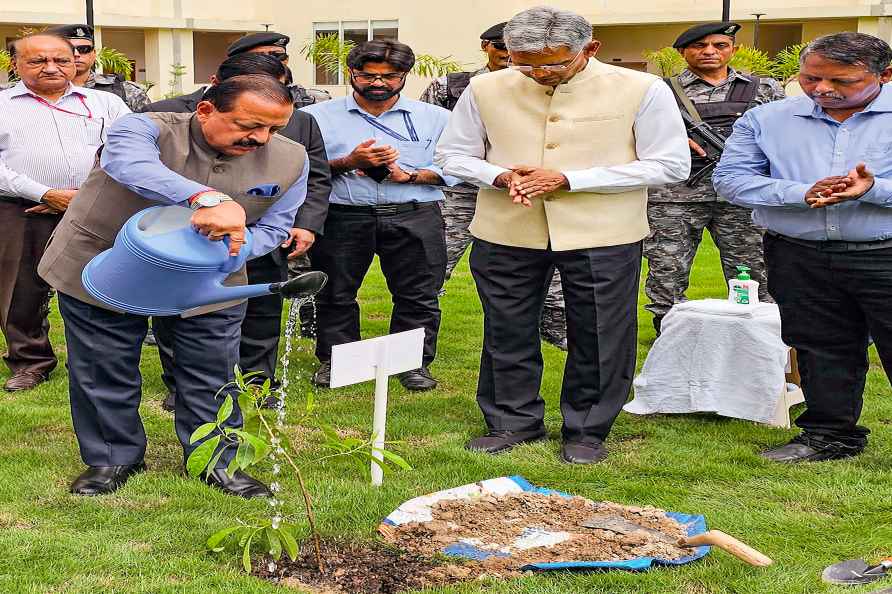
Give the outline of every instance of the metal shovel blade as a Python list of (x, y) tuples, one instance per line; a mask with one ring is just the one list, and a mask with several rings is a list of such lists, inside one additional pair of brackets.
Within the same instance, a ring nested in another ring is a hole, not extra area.
[(675, 544), (675, 540), (658, 530), (645, 527), (630, 521), (620, 516), (606, 516), (600, 515), (589, 518), (581, 523), (580, 526), (588, 528), (604, 530), (623, 535), (638, 532), (644, 532), (664, 542)]
[(284, 283), (275, 283), (269, 286), (272, 293), (280, 293), (285, 299), (303, 299), (311, 297), (317, 294), (326, 285), (328, 278), (324, 272), (318, 271), (312, 271), (300, 275)]
[(892, 564), (888, 562), (884, 562), (878, 565), (870, 566), (862, 559), (844, 561), (827, 567), (822, 573), (822, 580), (828, 583), (843, 585), (854, 585), (870, 583), (876, 581), (885, 577), (888, 569)]

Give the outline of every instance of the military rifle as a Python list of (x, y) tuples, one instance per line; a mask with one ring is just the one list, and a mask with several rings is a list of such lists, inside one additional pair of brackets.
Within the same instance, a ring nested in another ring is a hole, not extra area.
[[(725, 147), (725, 140), (714, 128), (704, 121), (695, 121), (689, 112), (683, 109), (680, 112), (688, 134), (691, 139), (702, 147), (708, 153), (704, 158), (709, 162), (687, 180), (686, 186), (692, 187), (701, 181), (703, 177), (712, 172), (718, 164)], [(710, 155), (711, 148), (718, 155)]]

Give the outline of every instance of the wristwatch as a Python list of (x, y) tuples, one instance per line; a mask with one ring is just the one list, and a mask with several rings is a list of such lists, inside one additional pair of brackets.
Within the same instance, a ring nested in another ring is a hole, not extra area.
[(216, 206), (226, 201), (234, 201), (231, 197), (221, 192), (212, 191), (202, 193), (190, 203), (190, 207), (194, 210)]

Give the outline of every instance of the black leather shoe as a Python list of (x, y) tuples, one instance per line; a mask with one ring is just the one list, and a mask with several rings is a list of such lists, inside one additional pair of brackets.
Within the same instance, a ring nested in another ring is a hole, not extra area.
[(311, 383), (318, 387), (324, 387), (326, 388), (330, 386), (331, 376), (331, 365), (330, 361), (325, 361), (320, 364), (320, 366), (311, 378)]
[(787, 444), (761, 453), (762, 458), (772, 461), (782, 463), (815, 462), (848, 458), (860, 454), (863, 450), (863, 446), (848, 445), (837, 441), (827, 441), (804, 433), (795, 437)]
[(267, 486), (238, 469), (231, 479), (224, 468), (217, 468), (210, 474), (205, 476), (203, 480), (208, 484), (221, 490), (227, 494), (247, 498), (271, 497), (271, 493)]
[(568, 441), (563, 441), (561, 449), (561, 458), (564, 462), (572, 464), (591, 464), (603, 461), (607, 456), (607, 450), (603, 443), (590, 444)]
[(147, 470), (144, 461), (137, 464), (101, 467), (95, 466), (89, 467), (79, 476), (73, 482), (70, 487), (71, 494), (88, 496), (110, 494), (123, 486), (132, 475)]
[(166, 397), (162, 403), (163, 410), (170, 412), (174, 412), (176, 403), (176, 396), (174, 392), (170, 392)]
[(412, 391), (424, 391), (431, 390), (437, 387), (438, 383), (431, 375), (429, 371), (425, 366), (417, 369), (402, 373), (398, 375), (399, 380), (405, 389)]
[(547, 431), (543, 428), (535, 431), (490, 431), (487, 435), (470, 440), (466, 443), (465, 448), (471, 451), (494, 454), (510, 450), (518, 445), (540, 441), (547, 438)]

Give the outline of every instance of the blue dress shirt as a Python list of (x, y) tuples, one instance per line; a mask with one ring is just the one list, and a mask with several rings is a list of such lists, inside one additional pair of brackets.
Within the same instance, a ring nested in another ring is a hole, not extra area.
[[(334, 160), (348, 156), (359, 144), (373, 138), (377, 141), (375, 146), (388, 145), (399, 150), (398, 165), (407, 172), (425, 169), (438, 173), (448, 187), (461, 183), (458, 178), (444, 175), (441, 168), (433, 163), (436, 145), (449, 120), (450, 112), (438, 106), (401, 97), (393, 107), (376, 117), (361, 109), (351, 94), (346, 97), (315, 104), (302, 108), (313, 116), (319, 125), (329, 159)], [(372, 205), (438, 201), (444, 198), (442, 191), (434, 185), (400, 184), (385, 181), (380, 183), (351, 171), (333, 176), (330, 203), (350, 205)], [(407, 113), (416, 131), (418, 141), (400, 140), (381, 130), (362, 117), (362, 113), (408, 140), (412, 137), (402, 113)]]
[[(716, 191), (734, 204), (754, 209), (753, 221), (758, 225), (780, 234), (800, 239), (862, 242), (892, 238), (892, 87), (885, 85), (878, 96), (861, 112), (856, 113), (843, 122), (837, 122), (807, 96), (799, 96), (763, 105), (748, 111), (736, 122), (713, 178)], [(876, 177), (874, 187), (859, 199), (821, 208), (810, 208), (805, 201), (805, 194), (816, 181), (825, 177), (845, 175), (862, 161)]]
[[(157, 143), (160, 133), (158, 126), (149, 116), (142, 114), (131, 114), (118, 120), (108, 131), (107, 139), (100, 157), (100, 166), (113, 179), (144, 198), (157, 201), (163, 204), (188, 206), (187, 200), (198, 192), (214, 189), (187, 178), (167, 168), (160, 160), (160, 151)], [(298, 209), (306, 197), (309, 163), (302, 174), (266, 212), (253, 224), (248, 226), (252, 234), (252, 240), (249, 258), (255, 258), (271, 252), (288, 237)]]

